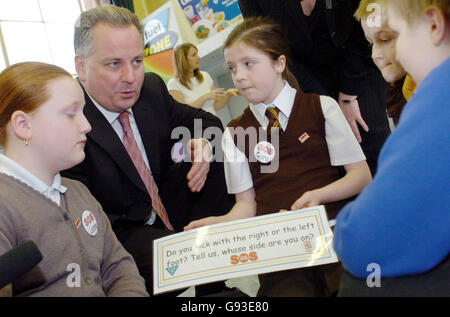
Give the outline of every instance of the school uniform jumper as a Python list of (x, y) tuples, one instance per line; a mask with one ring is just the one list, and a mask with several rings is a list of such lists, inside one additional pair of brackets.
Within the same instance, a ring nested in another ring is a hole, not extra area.
[(61, 177), (61, 184), (68, 189), (61, 195), (60, 206), (30, 186), (11, 176), (0, 173), (0, 255), (28, 240), (34, 241), (43, 256), (43, 261), (12, 283), (14, 296), (84, 297), (129, 296), (137, 297), (148, 296), (143, 279), (139, 274), (134, 260), (117, 239), (106, 216), (98, 203), (80, 182)]

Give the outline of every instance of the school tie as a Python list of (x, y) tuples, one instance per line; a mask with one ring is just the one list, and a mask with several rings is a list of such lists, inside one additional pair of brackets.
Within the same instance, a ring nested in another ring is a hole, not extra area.
[(273, 132), (274, 127), (275, 128), (279, 128), (281, 133), (282, 130), (281, 125), (280, 125), (278, 116), (280, 111), (277, 107), (268, 107), (265, 112), (265, 114), (269, 121), (266, 132), (267, 131), (269, 133)]
[(144, 161), (142, 154), (138, 147), (129, 120), (129, 113), (125, 111), (119, 115), (118, 120), (122, 127), (124, 135), (123, 136), (123, 144), (138, 172), (152, 200), (152, 207), (168, 229), (172, 231), (174, 230), (171, 224), (164, 206), (157, 191), (154, 180)]

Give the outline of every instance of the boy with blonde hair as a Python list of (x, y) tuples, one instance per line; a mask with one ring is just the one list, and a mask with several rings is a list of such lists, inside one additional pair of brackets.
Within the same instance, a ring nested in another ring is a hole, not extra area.
[(395, 125), (397, 126), (402, 109), (412, 95), (416, 86), (412, 79), (408, 76), (398, 60), (396, 60), (396, 53), (395, 48), (397, 35), (388, 25), (386, 5), (386, 1), (374, 0), (361, 0), (354, 16), (360, 22), (366, 38), (371, 46), (371, 54), (374, 63), (380, 71), (385, 81), (389, 83), (387, 86), (387, 101), (386, 105), (388, 116), (392, 118)]
[(384, 145), (379, 158), (378, 171), (370, 185), (361, 193), (357, 199), (342, 209), (338, 216), (335, 228), (334, 247), (347, 272), (342, 280), (340, 294), (344, 296), (352, 295), (415, 296), (450, 296), (448, 285), (450, 270), (449, 252), (450, 248), (450, 214), (448, 210), (450, 203), (450, 165), (448, 161), (450, 154), (450, 92), (448, 88), (450, 84), (450, 2), (441, 0), (424, 0), (392, 1), (383, 0), (387, 7), (389, 25), (398, 35), (396, 45), (397, 58), (406, 71), (419, 86), (403, 111), (400, 123)]

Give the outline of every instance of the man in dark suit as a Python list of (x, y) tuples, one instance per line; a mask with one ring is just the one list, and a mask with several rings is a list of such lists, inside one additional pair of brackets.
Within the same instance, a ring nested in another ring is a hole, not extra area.
[(371, 51), (360, 24), (352, 17), (359, 4), (359, 0), (285, 0), (281, 2), (274, 0), (239, 0), (239, 6), (244, 17), (261, 16), (269, 18), (274, 22), (280, 25), (285, 33), (291, 48), (292, 64), (290, 68), (298, 81), (302, 90), (308, 92), (331, 96), (336, 99), (358, 141), (360, 142), (372, 174), (376, 173), (377, 159), (381, 148), (390, 132), (386, 111), (386, 87), (383, 77), (371, 59)]
[[(227, 194), (222, 162), (208, 162), (212, 151), (206, 139), (191, 139), (185, 147), (194, 160), (176, 163), (171, 157), (171, 150), (178, 139), (172, 138), (173, 130), (180, 128), (194, 136), (209, 127), (216, 127), (220, 132), (223, 128), (219, 119), (208, 113), (177, 102), (172, 99), (160, 77), (152, 73), (144, 73), (143, 59), (144, 53), (142, 27), (136, 16), (127, 10), (113, 6), (103, 6), (82, 13), (75, 27), (75, 62), (79, 81), (84, 89), (86, 103), (84, 112), (92, 127), (92, 131), (88, 134), (85, 148), (86, 158), (81, 164), (62, 173), (67, 177), (77, 179), (84, 183), (100, 203), (109, 217), (117, 237), (134, 258), (141, 274), (146, 281), (147, 290), (151, 294), (153, 289), (152, 272), (152, 250), (153, 240), (182, 229), (190, 220), (201, 218), (207, 215), (219, 215), (228, 211), (234, 204), (232, 197)], [(206, 291), (222, 291), (224, 283), (214, 285), (220, 288)], [(194, 119), (201, 120), (201, 127), (194, 131), (199, 124), (194, 124)]]

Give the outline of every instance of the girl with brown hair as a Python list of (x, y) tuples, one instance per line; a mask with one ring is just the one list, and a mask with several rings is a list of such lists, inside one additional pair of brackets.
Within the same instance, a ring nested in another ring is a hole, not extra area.
[[(236, 88), (251, 104), (240, 117), (229, 123), (222, 140), (225, 159), (225, 174), (228, 192), (236, 195), (236, 203), (229, 213), (223, 216), (206, 218), (190, 223), (185, 229), (191, 229), (210, 224), (268, 214), (288, 209), (295, 210), (308, 206), (325, 205), (329, 219), (333, 219), (345, 203), (364, 188), (372, 180), (363, 152), (336, 101), (330, 97), (304, 93), (298, 88), (297, 81), (289, 70), (289, 47), (279, 26), (264, 18), (248, 18), (231, 32), (224, 46), (224, 55)], [(338, 290), (339, 264), (328, 265), (264, 274), (259, 276), (261, 286), (258, 292), (258, 296), (320, 296), (329, 295)], [(240, 142), (248, 131), (256, 130), (257, 140), (251, 141), (251, 133), (246, 140), (251, 142)], [(263, 170), (278, 159), (278, 169), (268, 173)], [(345, 176), (341, 175), (339, 167), (343, 167)]]

